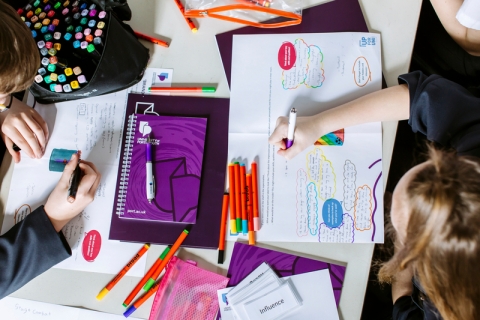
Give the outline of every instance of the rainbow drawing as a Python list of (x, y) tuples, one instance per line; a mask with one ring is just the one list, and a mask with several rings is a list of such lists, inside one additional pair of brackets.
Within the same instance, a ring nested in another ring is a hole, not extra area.
[(341, 146), (343, 145), (345, 136), (344, 129), (341, 129), (327, 134), (319, 138), (314, 144), (315, 145), (322, 145), (337, 146)]

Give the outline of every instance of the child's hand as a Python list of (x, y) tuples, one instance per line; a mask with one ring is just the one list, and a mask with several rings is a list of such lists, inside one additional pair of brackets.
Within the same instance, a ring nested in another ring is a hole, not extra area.
[(83, 175), (79, 185), (74, 202), (68, 202), (68, 192), (71, 177), (79, 160), (78, 154), (73, 154), (70, 161), (65, 167), (64, 171), (57, 185), (49, 197), (44, 207), (46, 213), (57, 232), (58, 232), (74, 217), (83, 211), (86, 206), (94, 200), (95, 194), (100, 182), (101, 176), (97, 169), (93, 163), (82, 160), (79, 165)]
[(277, 153), (289, 160), (294, 157), (309, 146), (313, 145), (323, 134), (318, 119), (318, 115), (306, 117), (297, 117), (296, 122), (296, 127), (294, 133), (294, 144), (288, 149), (286, 149), (285, 140), (287, 138), (289, 117), (278, 117), (276, 127), (269, 139), (269, 143), (278, 147), (279, 149)]
[(9, 111), (2, 112), (0, 116), (2, 136), (9, 152), (17, 164), (20, 160), (20, 152), (13, 151), (13, 145), (14, 143), (21, 149), (31, 158), (40, 158), (43, 156), (45, 148), (49, 135), (47, 124), (37, 111), (13, 97), (12, 105)]

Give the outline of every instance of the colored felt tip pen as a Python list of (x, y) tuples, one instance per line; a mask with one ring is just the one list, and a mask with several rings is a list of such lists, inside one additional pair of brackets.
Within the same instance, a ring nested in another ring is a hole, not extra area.
[(186, 229), (182, 231), (182, 232), (178, 238), (172, 246), (170, 250), (167, 254), (164, 259), (159, 266), (152, 275), (150, 279), (148, 280), (143, 289), (147, 291), (153, 286), (156, 280), (159, 276), (172, 257), (178, 249), (188, 235), (189, 233), (189, 228), (191, 227), (187, 227)]
[(248, 225), (248, 229), (249, 245), (255, 245), (255, 235), (253, 221), (253, 201), (252, 192), (253, 194), (252, 185), (252, 175), (247, 173), (246, 178), (246, 182), (247, 188), (246, 186), (247, 200), (247, 205)]
[(245, 235), (248, 234), (248, 227), (247, 210), (247, 206), (246, 173), (246, 169), (245, 164), (241, 163), (240, 166), (240, 186), (241, 208), (242, 229), (242, 233)]
[(223, 264), (224, 260), (225, 239), (226, 229), (226, 223), (228, 210), (229, 202), (229, 194), (227, 193), (223, 195), (222, 213), (220, 230), (220, 234), (218, 250), (218, 264)]
[(127, 318), (128, 317), (135, 311), (150, 297), (157, 291), (160, 284), (160, 280), (151, 287), (149, 291), (148, 291), (141, 297), (131, 306), (122, 314)]
[(169, 92), (196, 92), (213, 93), (216, 91), (216, 87), (150, 87), (147, 89), (151, 92), (162, 92), (160, 91)]
[(252, 201), (253, 207), (253, 221), (254, 231), (256, 231), (260, 230), (260, 220), (259, 213), (258, 192), (258, 178), (257, 163), (253, 161), (251, 165), (252, 179), (252, 195), (253, 203)]
[(236, 218), (236, 224), (237, 232), (240, 233), (242, 232), (242, 223), (241, 196), (242, 190), (241, 192), (240, 171), (240, 167), (239, 162), (234, 162), (234, 166), (235, 188), (235, 196)]
[(139, 32), (135, 31), (135, 35), (139, 38), (150, 42), (164, 47), (169, 47), (169, 44), (166, 42), (162, 40), (154, 38)]
[(229, 163), (228, 168), (229, 187), (230, 195), (230, 231), (232, 235), (236, 235), (237, 234), (236, 221), (236, 214), (235, 193), (235, 186), (234, 169), (234, 165)]
[(148, 249), (149, 249), (150, 245), (148, 243), (143, 246), (142, 247), (138, 252), (125, 266), (109, 283), (105, 286), (97, 296), (96, 299), (100, 301), (101, 300), (105, 297), (108, 293), (123, 277), (135, 264), (144, 254)]
[(180, 12), (184, 18), (187, 24), (193, 33), (195, 33), (199, 30), (198, 29), (192, 20), (184, 15), (185, 11), (185, 10), (180, 0), (175, 0), (175, 2)]
[(286, 145), (286, 149), (290, 148), (293, 144), (294, 140), (294, 132), (296, 124), (296, 118), (297, 112), (295, 108), (292, 108), (289, 115), (289, 121), (288, 128)]
[(146, 150), (146, 193), (148, 202), (151, 203), (152, 201), (155, 197), (155, 180), (152, 169), (152, 151), (151, 153), (152, 146), (150, 136), (147, 137)]
[(123, 307), (127, 307), (146, 283), (151, 277), (161, 263), (165, 258), (167, 254), (170, 250), (172, 246), (167, 246), (149, 270), (140, 281), (125, 300), (123, 303)]
[(79, 166), (80, 160), (79, 160), (75, 169), (72, 175), (70, 185), (68, 192), (68, 198), (67, 198), (69, 202), (73, 202), (75, 200), (78, 189), (79, 183), (80, 185), (81, 175), (81, 170)]

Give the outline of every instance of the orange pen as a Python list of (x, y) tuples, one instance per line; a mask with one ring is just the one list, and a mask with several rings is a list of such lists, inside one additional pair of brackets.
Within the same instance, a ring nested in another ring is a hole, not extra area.
[(242, 193), (240, 178), (240, 167), (239, 162), (234, 162), (234, 166), (235, 186), (235, 194), (236, 216), (236, 223), (237, 231), (238, 233), (242, 232), (241, 203), (241, 191)]
[(230, 232), (235, 235), (237, 234), (236, 219), (235, 188), (234, 166), (233, 164), (229, 164), (228, 166), (229, 182), (229, 186), (230, 198), (229, 196), (230, 204)]
[(169, 47), (169, 44), (166, 42), (152, 37), (136, 31), (134, 31), (135, 35), (139, 38), (150, 42), (164, 47)]
[(256, 162), (253, 161), (251, 165), (252, 179), (252, 187), (253, 209), (253, 219), (254, 231), (258, 231), (260, 228), (259, 208), (258, 203), (258, 175), (257, 166)]
[(143, 246), (142, 247), (138, 252), (125, 266), (101, 291), (97, 296), (96, 299), (98, 300), (102, 300), (105, 296), (123, 277), (135, 264), (143, 255), (149, 248), (150, 244), (149, 245), (148, 243)]
[(126, 310), (123, 314), (126, 318), (132, 314), (135, 311), (150, 297), (157, 291), (160, 284), (160, 281), (153, 283), (153, 285), (149, 291), (148, 291), (142, 296), (131, 306)]
[(153, 273), (150, 279), (148, 280), (143, 289), (147, 292), (152, 286), (155, 282), (158, 277), (168, 263), (171, 258), (175, 253), (188, 235), (189, 233), (189, 227), (188, 227), (184, 230), (183, 230), (179, 237), (172, 246), (170, 250), (162, 261), (160, 265), (158, 267)]
[(226, 230), (226, 221), (228, 209), (229, 201), (229, 195), (225, 193), (223, 197), (222, 212), (221, 225), (219, 243), (218, 250), (219, 248), (218, 257), (218, 263), (223, 265), (224, 259), (225, 236)]
[(252, 177), (251, 173), (246, 175), (247, 195), (247, 207), (248, 225), (249, 245), (255, 245), (255, 234), (253, 224), (253, 209), (252, 188)]
[(248, 232), (247, 208), (247, 204), (246, 201), (247, 197), (246, 182), (246, 168), (244, 163), (240, 164), (240, 177), (241, 207), (242, 229), (243, 234), (247, 234)]
[(170, 250), (171, 246), (167, 246), (162, 253), (149, 270), (136, 286), (125, 300), (123, 304), (124, 307), (127, 307), (135, 297), (148, 280), (149, 280), (158, 267), (164, 259), (167, 254)]
[(198, 28), (197, 28), (192, 20), (184, 15), (185, 10), (180, 0), (175, 0), (175, 2), (185, 20), (193, 33), (196, 33), (198, 30)]

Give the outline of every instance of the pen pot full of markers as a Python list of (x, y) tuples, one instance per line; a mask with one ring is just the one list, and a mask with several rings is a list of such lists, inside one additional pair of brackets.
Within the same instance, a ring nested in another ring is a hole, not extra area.
[(121, 20), (130, 19), (131, 12), (126, 1), (70, 0), (33, 0), (26, 6), (17, 10), (22, 19), (30, 30), (39, 50), (41, 61), (34, 83), (30, 89), (36, 100), (42, 103), (47, 103), (72, 100), (105, 94), (125, 89), (136, 83), (141, 79), (149, 58), (149, 52), (137, 39), (130, 27)]

